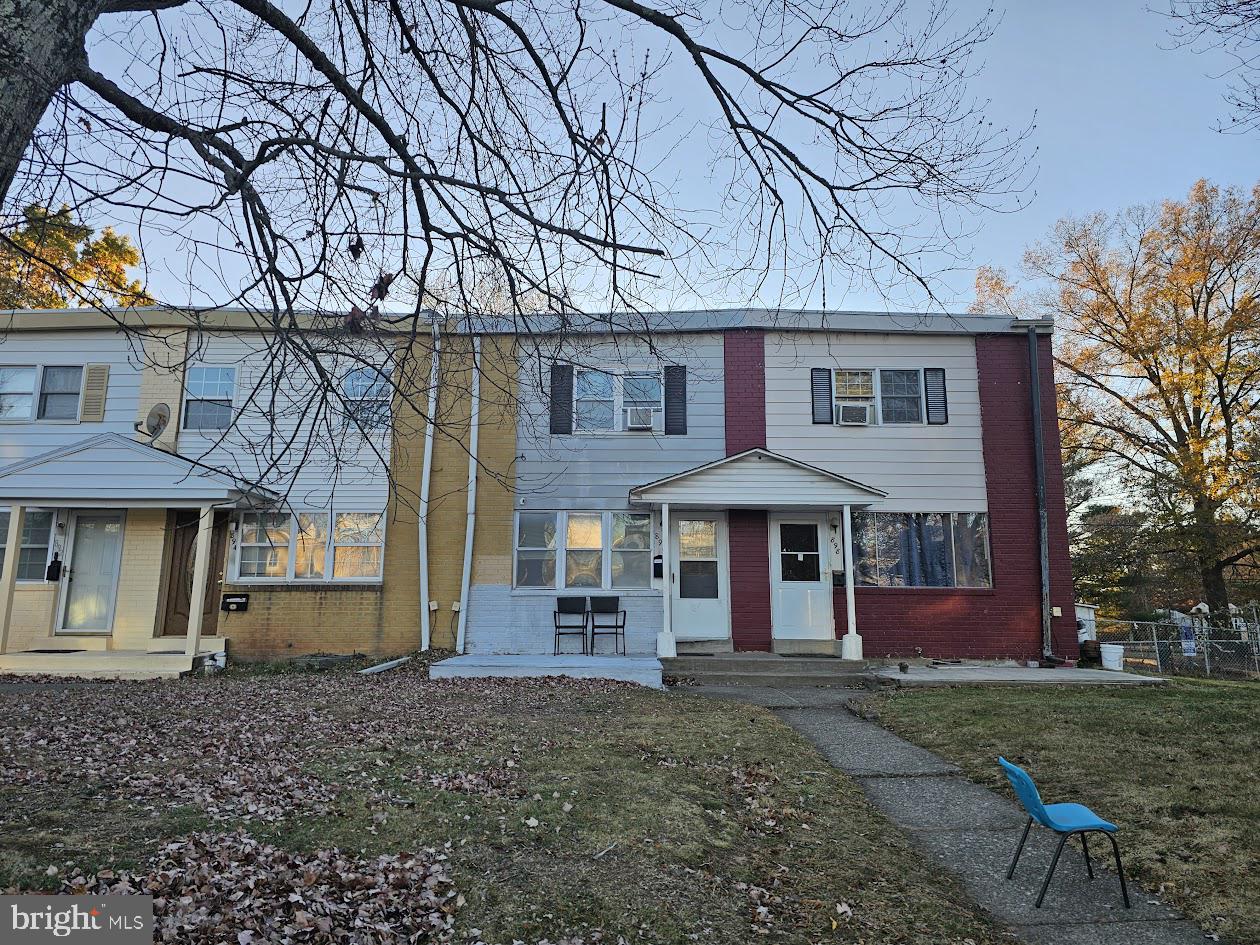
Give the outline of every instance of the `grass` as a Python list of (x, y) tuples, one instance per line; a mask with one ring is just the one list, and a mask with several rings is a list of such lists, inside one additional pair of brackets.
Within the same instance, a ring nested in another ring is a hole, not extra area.
[(872, 706), (885, 726), (959, 764), (972, 779), (1013, 796), (994, 759), (1000, 754), (1030, 770), (1047, 801), (1079, 800), (1122, 827), (1119, 836), (1127, 870), (1147, 888), (1158, 891), (1206, 928), (1237, 942), (1260, 944), (1260, 687), (1246, 683), (1177, 680), (1165, 686), (1136, 689), (955, 689), (908, 691), (883, 697)]
[[(333, 847), (369, 855), (432, 848), (445, 852), (459, 894), (456, 941), (502, 942), (575, 936), (584, 941), (711, 942), (995, 943), (1009, 940), (864, 800), (861, 790), (766, 710), (603, 683), (513, 682), (429, 682), (419, 674), (372, 677), (330, 672), (5, 693), (0, 685), (0, 772), (26, 771), (21, 783), (0, 789), (0, 887), (55, 889), (58, 875), (106, 867), (144, 870), (161, 843), (200, 830), (246, 832), (297, 853)], [(332, 803), (318, 801), (320, 784), (331, 788)]]

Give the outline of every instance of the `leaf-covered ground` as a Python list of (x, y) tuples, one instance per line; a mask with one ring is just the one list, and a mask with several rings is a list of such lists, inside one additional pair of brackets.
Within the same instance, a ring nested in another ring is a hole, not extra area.
[(909, 691), (883, 697), (871, 706), (883, 725), (961, 765), (970, 778), (1013, 796), (995, 760), (999, 754), (1028, 768), (1047, 802), (1080, 801), (1117, 824), (1126, 870), (1150, 889), (1156, 889), (1205, 927), (1240, 943), (1260, 944), (1260, 706), (1260, 686), (1250, 683), (1184, 681), (1152, 688), (981, 689), (973, 688)]
[(858, 788), (765, 710), (601, 682), (527, 681), (430, 682), (422, 671), (400, 671), (365, 678), (346, 672), (241, 675), (171, 682), (25, 687), (0, 684), (0, 889), (146, 891), (157, 896), (160, 936), (181, 943), (476, 941), (685, 942), (993, 943), (1008, 940), (868, 805)]

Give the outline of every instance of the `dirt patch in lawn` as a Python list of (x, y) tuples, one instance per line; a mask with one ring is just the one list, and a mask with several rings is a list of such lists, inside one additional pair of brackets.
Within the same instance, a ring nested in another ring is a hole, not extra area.
[[(429, 681), (421, 670), (366, 677), (331, 670), (315, 674), (244, 674), (222, 678), (0, 693), (0, 887), (165, 889), (176, 940), (267, 940), (268, 928), (302, 941), (323, 941), (347, 923), (347, 895), (370, 904), (365, 913), (421, 930), (418, 941), (492, 942), (553, 940), (677, 942), (970, 942), (982, 945), (1008, 940), (866, 803), (859, 789), (767, 711), (610, 683), (545, 680)], [(298, 896), (269, 927), (266, 910), (233, 906), (231, 880), (199, 881), (215, 862), (244, 868), (240, 884)], [(407, 903), (376, 900), (413, 873), (442, 879), (424, 914), (406, 912)], [(205, 903), (182, 903), (180, 889), (205, 890)], [(275, 880), (253, 876), (270, 864), (284, 875)]]
[(1260, 687), (1254, 684), (1177, 681), (1163, 687), (1117, 688), (920, 690), (893, 694), (867, 704), (887, 727), (961, 765), (970, 778), (1013, 796), (995, 760), (1000, 754), (1030, 770), (1047, 802), (1080, 801), (1121, 826), (1120, 840), (1127, 870), (1148, 888), (1158, 890), (1200, 924), (1237, 942), (1260, 943), (1260, 796), (1254, 787), (1260, 779)]

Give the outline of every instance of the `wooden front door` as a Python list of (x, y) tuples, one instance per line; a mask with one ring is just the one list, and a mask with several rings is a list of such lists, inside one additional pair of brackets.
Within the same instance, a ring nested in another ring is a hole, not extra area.
[[(168, 510), (167, 526), (169, 539), (169, 553), (167, 565), (167, 588), (162, 630), (163, 636), (186, 636), (191, 602), (196, 540), (200, 512), (195, 509)], [(202, 636), (216, 635), (221, 586), (223, 582), (228, 520), (227, 513), (220, 512), (215, 515), (211, 546), (208, 584), (203, 613)]]

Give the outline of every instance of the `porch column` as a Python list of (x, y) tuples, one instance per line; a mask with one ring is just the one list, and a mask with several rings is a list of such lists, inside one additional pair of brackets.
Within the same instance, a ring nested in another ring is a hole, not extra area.
[(10, 517), (7, 533), (4, 537), (5, 546), (4, 565), (0, 574), (0, 654), (7, 653), (20, 549), (20, 539), (24, 526), (26, 506), (16, 505), (10, 508)]
[(676, 644), (672, 626), (672, 606), (673, 564), (671, 559), (670, 516), (669, 503), (663, 503), (661, 512), (662, 524), (663, 625), (657, 643), (658, 657), (671, 658), (677, 655)]
[(203, 618), (207, 592), (214, 514), (213, 506), (201, 507), (195, 545), (194, 561), (185, 652), (187, 656), (194, 657), (199, 651)]
[(843, 523), (842, 536), (844, 548), (846, 609), (847, 625), (846, 633), (842, 640), (841, 654), (844, 660), (861, 660), (863, 656), (862, 640), (857, 631), (855, 609), (853, 545), (851, 510), (849, 505), (843, 505), (842, 510), (842, 519)]

